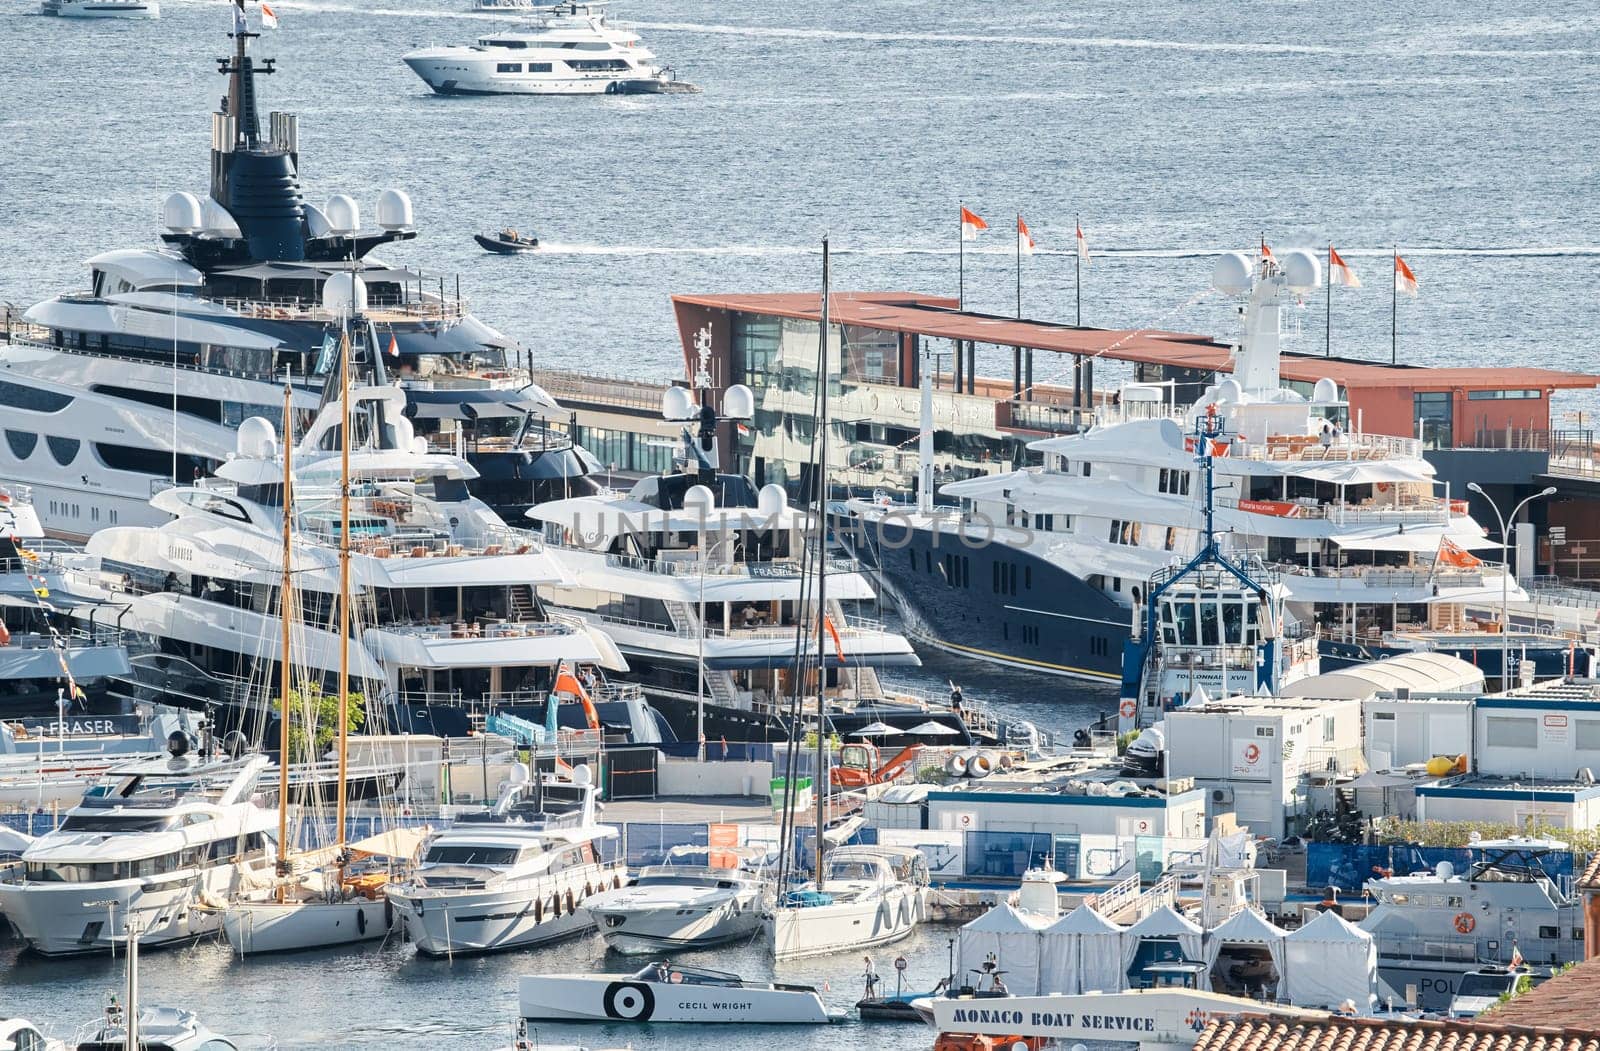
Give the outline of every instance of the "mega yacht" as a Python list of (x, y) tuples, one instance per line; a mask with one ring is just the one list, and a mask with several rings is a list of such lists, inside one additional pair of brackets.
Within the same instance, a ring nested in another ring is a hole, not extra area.
[(516, 8), (537, 15), (537, 23), (529, 29), (498, 32), (480, 37), (474, 45), (433, 47), (410, 52), (402, 59), (434, 92), (450, 95), (524, 94), (533, 95), (652, 94), (695, 90), (656, 63), (656, 56), (642, 44), (637, 33), (611, 22), (599, 2), (566, 2), (546, 8)]
[(116, 18), (121, 19), (152, 20), (160, 18), (160, 6), (156, 0), (41, 0), (41, 14), (62, 17), (100, 19)]
[(170, 758), (138, 761), (114, 767), (88, 789), (56, 830), (38, 838), (23, 852), (21, 871), (0, 884), (0, 910), (35, 951), (52, 956), (102, 952), (125, 940), (131, 917), (141, 945), (156, 946), (185, 942), (217, 930), (220, 913), (202, 906), (226, 901), (257, 880), (271, 876), (273, 812), (261, 805), (256, 784), (268, 761), (260, 756), (237, 759), (190, 754), (186, 741), (175, 739)]
[(927, 916), (928, 871), (926, 859), (918, 849), (880, 846), (852, 846), (829, 850), (822, 863), (822, 878), (782, 894), (766, 921), (773, 955), (778, 961), (862, 949), (896, 941), (909, 935)]
[[(1418, 440), (1365, 433), (1347, 414), (1336, 383), (1326, 378), (1304, 392), (1280, 381), (1281, 312), (1320, 279), (1318, 262), (1307, 252), (1289, 252), (1281, 262), (1227, 254), (1217, 262), (1213, 285), (1239, 302), (1244, 328), (1232, 375), (1220, 377), (1188, 408), (1173, 404), (1166, 384), (1125, 384), (1085, 431), (1031, 443), (1043, 466), (945, 484), (939, 492), (960, 504), (937, 509), (930, 494), (920, 506), (904, 508), (882, 501), (853, 501), (853, 509), (877, 540), (886, 585), (908, 607), (913, 633), (955, 653), (1050, 673), (1106, 680), (1119, 679), (1121, 650), (1152, 574), (1199, 551), (1206, 511), (1196, 485), (1195, 428), (1203, 421), (1213, 447), (1217, 490), (1210, 525), (1228, 552), (1260, 559), (1288, 588), (1288, 610), (1305, 626), (1318, 625), (1324, 660), (1354, 663), (1413, 648), (1412, 633), (1463, 628), (1465, 602), (1500, 601), (1505, 568), (1483, 561), (1473, 550), (1497, 547), (1468, 513), (1467, 502), (1437, 484)], [(1487, 645), (1480, 632), (1435, 647), (1464, 654)]]
[[(164, 203), (162, 247), (111, 249), (88, 260), (89, 286), (38, 303), (20, 314), (5, 308), (0, 401), (6, 416), (0, 475), (34, 487), (38, 513), (51, 535), (81, 539), (108, 525), (154, 524), (165, 517), (148, 503), (154, 492), (210, 474), (231, 453), (238, 425), (255, 414), (278, 419), (281, 384), (288, 375), (302, 424), (315, 412), (330, 372), (340, 328), (349, 319), (362, 351), (381, 358), (403, 393), (417, 434), (438, 450), (461, 454), (476, 466), (472, 490), (511, 517), (538, 500), (591, 491), (594, 462), (561, 431), (568, 415), (529, 379), (527, 356), (517, 344), (470, 314), (456, 284), (379, 261), (376, 249), (418, 236), (410, 200), (396, 189), (378, 195), (375, 226), (365, 226), (356, 200), (336, 193), (320, 207), (307, 201), (299, 181), (299, 124), (293, 113), (270, 112), (264, 132), (257, 104), (260, 77), (275, 71), (273, 59), (257, 63), (248, 50), (256, 34), (239, 24), (231, 55), (220, 63), (228, 91), (212, 120), (210, 196), (176, 192)], [(354, 274), (355, 296), (329, 292), (330, 279), (348, 286)]]
[(594, 921), (581, 907), (592, 893), (621, 886), (626, 874), (621, 858), (607, 857), (607, 842), (619, 836), (616, 827), (598, 824), (598, 790), (587, 766), (579, 766), (570, 781), (542, 774), (508, 783), (490, 812), (460, 816), (454, 825), (429, 839), (413, 875), (388, 887), (388, 897), (407, 935), (422, 954), (436, 956), (497, 951), (534, 945), (589, 931)]
[(1487, 966), (1526, 965), (1536, 977), (1547, 977), (1553, 969), (1585, 958), (1583, 905), (1581, 899), (1559, 883), (1554, 854), (1565, 854), (1567, 843), (1516, 836), (1501, 840), (1474, 840), (1469, 871), (1460, 874), (1450, 862), (1440, 862), (1433, 871), (1385, 876), (1367, 881), (1366, 888), (1375, 904), (1360, 926), (1375, 939), (1381, 976), (1398, 992), (1415, 987), (1420, 1007), (1441, 1011), (1448, 1008), (1466, 976)]
[[(627, 669), (609, 636), (576, 619), (548, 615), (534, 587), (565, 579), (533, 533), (511, 529), (466, 487), (475, 471), (461, 458), (430, 452), (412, 430), (403, 393), (388, 387), (364, 387), (352, 392), (352, 574), (356, 628), (348, 644), (348, 674), (361, 685), (369, 717), (381, 717), (390, 729), (460, 735), (468, 732), (468, 710), (517, 709), (541, 712), (561, 666)], [(260, 739), (272, 704), (270, 668), (280, 654), (278, 606), (283, 557), (283, 446), (271, 423), (254, 416), (239, 429), (236, 454), (211, 479), (159, 492), (152, 502), (166, 520), (161, 526), (108, 526), (93, 537), (70, 587), (124, 627), (150, 636), (167, 655), (180, 659), (178, 697), (194, 696), (193, 672), (218, 685), (200, 693), (225, 724)], [(342, 472), (337, 446), (341, 406), (335, 398), (320, 412), (293, 452), (294, 571), (304, 621), (296, 627), (295, 662), (316, 681), (327, 683), (339, 673), (341, 636), (329, 623), (338, 584), (339, 485)]]

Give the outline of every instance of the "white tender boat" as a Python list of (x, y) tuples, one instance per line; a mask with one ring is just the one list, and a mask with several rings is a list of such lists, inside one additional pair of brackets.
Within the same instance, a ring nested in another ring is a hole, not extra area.
[(589, 931), (594, 921), (579, 907), (593, 892), (622, 885), (626, 870), (621, 861), (603, 857), (601, 841), (619, 836), (616, 827), (597, 824), (596, 790), (587, 766), (578, 767), (571, 782), (548, 778), (508, 783), (494, 808), (486, 814), (465, 816), (429, 840), (417, 869), (408, 880), (389, 885), (387, 897), (420, 953), (437, 956), (505, 950), (543, 943)]
[(0, 1051), (68, 1051), (67, 1045), (60, 1041), (46, 1037), (40, 1029), (25, 1019), (14, 1018), (12, 1019), (0, 1019)]
[(526, 975), (519, 980), (520, 1011), (524, 1021), (664, 1022), (758, 1024), (824, 1024), (842, 1019), (841, 1015), (830, 1013), (813, 987), (749, 983), (735, 975), (718, 971), (654, 963), (631, 975), (581, 974)]
[(877, 846), (857, 846), (834, 849), (823, 862), (824, 880), (789, 892), (774, 908), (767, 922), (774, 958), (782, 960), (854, 950), (890, 943), (909, 935), (926, 917), (926, 900), (929, 878), (926, 860), (918, 849)]
[(63, 17), (104, 19), (112, 18), (154, 20), (160, 18), (160, 8), (156, 0), (41, 0), (41, 14)]
[(720, 868), (671, 863), (645, 868), (631, 885), (598, 894), (588, 899), (582, 908), (592, 917), (609, 949), (624, 954), (641, 955), (665, 951), (699, 949), (753, 937), (761, 930), (763, 882), (757, 874), (738, 868)]

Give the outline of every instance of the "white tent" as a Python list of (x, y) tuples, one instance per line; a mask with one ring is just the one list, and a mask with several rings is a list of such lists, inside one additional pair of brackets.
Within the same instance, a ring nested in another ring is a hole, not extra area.
[(1143, 942), (1151, 939), (1176, 941), (1185, 959), (1197, 962), (1203, 961), (1203, 929), (1183, 916), (1170, 906), (1163, 906), (1126, 929), (1122, 937), (1124, 971), (1133, 965)]
[(1042, 944), (1041, 933), (1050, 922), (1048, 918), (1019, 910), (1003, 902), (975, 920), (963, 926), (960, 932), (956, 976), (958, 984), (977, 983), (979, 970), (990, 955), (994, 956), (999, 969), (1006, 972), (1005, 985), (1018, 995), (1035, 995), (1040, 980)]
[(1061, 993), (1071, 995), (1092, 991), (1119, 992), (1125, 988), (1126, 976), (1122, 961), (1122, 941), (1124, 929), (1107, 919), (1086, 903), (1054, 922), (1043, 934), (1043, 961), (1040, 990), (1042, 994)]
[(1349, 999), (1361, 1014), (1369, 1014), (1374, 1001), (1377, 972), (1377, 955), (1373, 937), (1331, 911), (1324, 911), (1300, 928), (1288, 933), (1284, 940), (1283, 993), (1288, 1002), (1300, 1007), (1333, 1009)]
[(1269, 953), (1272, 965), (1279, 977), (1280, 987), (1285, 970), (1285, 951), (1284, 942), (1288, 932), (1272, 923), (1253, 908), (1244, 908), (1206, 934), (1204, 959), (1209, 973), (1214, 968), (1223, 949), (1230, 946), (1263, 946)]

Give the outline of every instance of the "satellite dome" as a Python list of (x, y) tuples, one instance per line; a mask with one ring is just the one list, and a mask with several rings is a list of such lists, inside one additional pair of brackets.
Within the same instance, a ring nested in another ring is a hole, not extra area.
[(414, 427), (410, 419), (400, 416), (395, 418), (394, 425), (395, 448), (402, 450), (408, 450), (412, 448), (413, 440), (415, 436)]
[(202, 227), (205, 232), (216, 236), (237, 238), (243, 236), (237, 222), (223, 206), (208, 196), (202, 203)]
[(302, 205), (309, 236), (313, 238), (324, 238), (329, 236), (334, 232), (333, 227), (327, 216), (322, 210), (307, 202)]
[(1236, 403), (1241, 402), (1243, 395), (1242, 388), (1238, 380), (1229, 375), (1216, 385), (1215, 392), (1217, 402)]
[(587, 763), (583, 763), (574, 768), (571, 774), (571, 779), (574, 784), (582, 787), (586, 787), (593, 784), (593, 775), (591, 767)]
[(367, 305), (367, 293), (365, 283), (359, 276), (342, 271), (329, 276), (324, 283), (322, 294), (322, 305), (327, 309), (337, 314), (347, 311), (360, 312), (365, 310)]
[(715, 495), (709, 487), (696, 484), (687, 490), (683, 498), (683, 509), (693, 511), (709, 511), (715, 507)]
[(735, 419), (750, 419), (754, 413), (754, 394), (748, 386), (741, 384), (734, 384), (725, 391), (723, 401), (723, 416)]
[(774, 483), (769, 483), (761, 488), (758, 494), (757, 508), (761, 515), (769, 517), (782, 513), (786, 508), (788, 503), (786, 493), (782, 486)]
[(1218, 291), (1231, 295), (1243, 295), (1250, 290), (1254, 268), (1252, 263), (1243, 253), (1231, 252), (1222, 254), (1215, 262), (1212, 277), (1212, 287)]
[(360, 215), (359, 204), (348, 195), (336, 194), (328, 199), (324, 212), (335, 234), (351, 234), (360, 230)]
[(662, 415), (667, 420), (688, 420), (693, 418), (697, 409), (691, 394), (687, 388), (672, 385), (664, 391), (662, 397)]
[(1318, 288), (1321, 283), (1321, 266), (1316, 256), (1304, 249), (1295, 249), (1285, 253), (1282, 259), (1282, 265), (1289, 289), (1299, 294)]
[(273, 423), (262, 417), (254, 416), (246, 419), (242, 422), (236, 434), (236, 448), (239, 456), (259, 460), (269, 459), (274, 455), (276, 448), (276, 435)]
[(380, 194), (377, 205), (377, 221), (379, 226), (386, 230), (397, 230), (413, 226), (413, 207), (410, 198), (402, 191), (395, 189), (386, 189)]
[(193, 194), (185, 191), (170, 194), (163, 205), (163, 226), (169, 231), (175, 233), (194, 233), (203, 227), (203, 213), (200, 200)]
[(1339, 401), (1338, 388), (1336, 382), (1327, 376), (1316, 381), (1311, 399), (1313, 404), (1320, 405), (1336, 405)]

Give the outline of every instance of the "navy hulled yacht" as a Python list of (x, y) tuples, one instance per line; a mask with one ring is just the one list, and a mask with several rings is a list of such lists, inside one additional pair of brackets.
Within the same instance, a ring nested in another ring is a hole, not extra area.
[(376, 201), (376, 226), (365, 226), (356, 200), (336, 193), (320, 207), (307, 200), (299, 181), (299, 127), (294, 114), (257, 111), (257, 79), (274, 71), (274, 61), (251, 58), (252, 33), (241, 14), (235, 17), (232, 54), (218, 62), (229, 88), (213, 117), (209, 195), (173, 193), (163, 206), (163, 248), (112, 249), (89, 259), (89, 286), (5, 315), (0, 404), (6, 415), (0, 474), (33, 487), (41, 520), (51, 535), (82, 538), (104, 526), (154, 524), (164, 517), (148, 503), (154, 492), (208, 475), (233, 451), (236, 428), (251, 415), (279, 416), (279, 384), (286, 372), (295, 384), (295, 404), (308, 424), (330, 369), (340, 318), (329, 297), (328, 280), (354, 278), (359, 315), (352, 321), (383, 354), (417, 433), (437, 449), (466, 456), (478, 470), (473, 492), (513, 518), (534, 502), (593, 490), (586, 477), (595, 463), (550, 421), (567, 422), (566, 413), (529, 379), (521, 347), (470, 314), (458, 288), (377, 259), (376, 249), (417, 237), (411, 202), (400, 190), (384, 190)]

